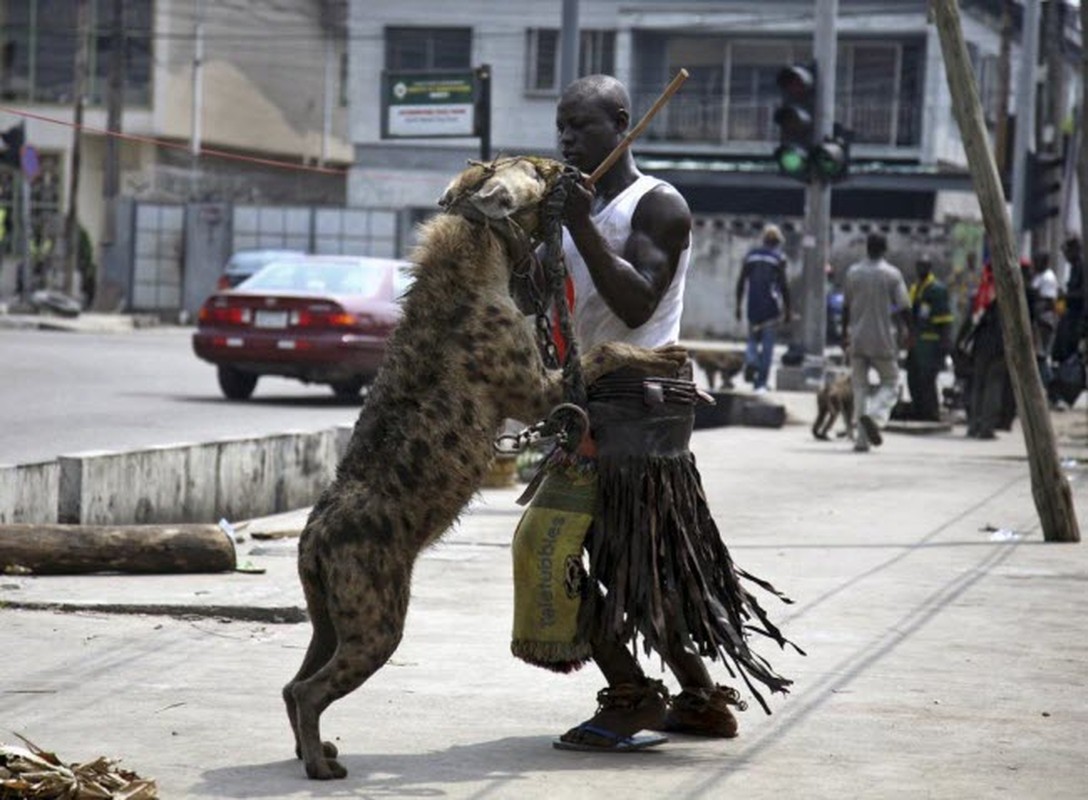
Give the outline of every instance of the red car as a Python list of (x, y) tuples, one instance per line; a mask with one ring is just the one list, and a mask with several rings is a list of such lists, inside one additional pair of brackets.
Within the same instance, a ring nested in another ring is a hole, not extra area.
[(300, 255), (272, 262), (233, 289), (218, 292), (207, 299), (200, 310), (192, 347), (199, 357), (216, 365), (221, 392), (232, 401), (250, 398), (261, 375), (279, 375), (315, 383), (329, 384), (337, 396), (353, 397), (377, 375), (388, 338), (401, 317), (398, 299), (409, 285), (408, 262), (373, 257)]

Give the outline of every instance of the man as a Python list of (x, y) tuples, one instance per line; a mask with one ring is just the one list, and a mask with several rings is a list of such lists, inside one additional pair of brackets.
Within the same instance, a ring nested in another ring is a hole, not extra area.
[(745, 257), (736, 286), (736, 320), (740, 322), (742, 301), (747, 286), (747, 312), (749, 327), (746, 352), (746, 375), (753, 374), (754, 390), (757, 394), (767, 392), (767, 383), (772, 362), (778, 324), (790, 318), (790, 302), (786, 270), (786, 260), (780, 249), (783, 239), (780, 229), (774, 225), (766, 225), (762, 231), (761, 245), (749, 251)]
[(953, 317), (950, 310), (948, 292), (944, 284), (936, 279), (932, 271), (932, 261), (928, 255), (923, 255), (916, 261), (916, 280), (910, 287), (909, 294), (915, 338), (907, 358), (907, 375), (911, 404), (911, 419), (925, 421), (940, 421), (940, 410), (937, 388), (937, 378), (950, 351), (951, 332)]
[(1035, 355), (1038, 369), (1044, 389), (1052, 399), (1051, 388), (1052, 384), (1051, 355), (1058, 323), (1057, 305), (1059, 296), (1059, 283), (1056, 275), (1050, 264), (1049, 253), (1042, 252), (1036, 254), (1031, 261), (1031, 276), (1030, 289), (1028, 294)]
[[(641, 729), (663, 729), (716, 737), (734, 737), (737, 725), (728, 705), (744, 706), (735, 690), (715, 684), (698, 652), (725, 659), (778, 692), (789, 685), (748, 649), (746, 632), (757, 619), (781, 645), (786, 642), (742, 587), (709, 512), (688, 445), (694, 413), (695, 384), (672, 376), (648, 380), (614, 373), (590, 387), (588, 409), (593, 435), (583, 446), (577, 468), (595, 473), (596, 490), (585, 547), (589, 556), (589, 576), (581, 592), (577, 634), (609, 683), (598, 695), (598, 713), (558, 738), (556, 748), (584, 750), (629, 750), (664, 741), (662, 737), (633, 737)], [(604, 341), (623, 341), (651, 348), (677, 342), (691, 245), (691, 216), (685, 201), (671, 185), (640, 173), (628, 150), (591, 190), (579, 184), (572, 189), (564, 213), (564, 257), (574, 285), (574, 332), (582, 350)], [(558, 144), (566, 162), (590, 174), (624, 138), (630, 123), (630, 98), (622, 84), (610, 76), (580, 78), (564, 91), (557, 109)], [(669, 702), (663, 683), (646, 678), (630, 646), (639, 637), (664, 660), (684, 690)], [(552, 642), (536, 651), (515, 633), (514, 652), (531, 663), (565, 673), (580, 666), (578, 658), (548, 664)], [(515, 565), (526, 523), (542, 496), (557, 496), (552, 481), (565, 467), (554, 462), (515, 536)], [(558, 561), (549, 542), (544, 561)]]
[(1059, 320), (1052, 354), (1055, 362), (1060, 364), (1078, 351), (1079, 342), (1084, 314), (1083, 256), (1079, 237), (1071, 236), (1062, 244), (1062, 252), (1066, 262), (1064, 291), (1065, 309)]
[[(844, 327), (847, 333), (845, 345), (851, 362), (855, 411), (859, 428), (854, 450), (862, 453), (882, 444), (881, 428), (885, 426), (897, 398), (899, 333), (896, 322), (902, 327), (908, 352), (912, 346), (911, 307), (905, 283), (899, 270), (883, 259), (888, 247), (885, 235), (873, 232), (866, 239), (867, 258), (852, 265), (846, 274), (844, 305)], [(869, 387), (869, 369), (875, 370), (879, 377), (879, 383), (874, 392)]]

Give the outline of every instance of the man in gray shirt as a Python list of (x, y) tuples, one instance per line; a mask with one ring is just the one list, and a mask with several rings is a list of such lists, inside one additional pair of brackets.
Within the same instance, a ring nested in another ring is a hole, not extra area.
[[(909, 349), (911, 344), (911, 307), (906, 286), (900, 271), (884, 259), (887, 248), (886, 236), (873, 232), (866, 238), (867, 258), (852, 265), (846, 273), (844, 292), (844, 345), (851, 364), (854, 405), (859, 427), (854, 449), (862, 453), (882, 443), (881, 428), (886, 425), (892, 408), (896, 402), (899, 379), (898, 357), (900, 329), (905, 337), (904, 347)], [(869, 369), (877, 371), (880, 381), (874, 392), (869, 384)]]

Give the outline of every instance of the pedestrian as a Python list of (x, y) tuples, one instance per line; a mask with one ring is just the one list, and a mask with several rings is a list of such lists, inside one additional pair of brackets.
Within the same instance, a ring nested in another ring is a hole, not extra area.
[(1062, 244), (1062, 254), (1066, 261), (1063, 294), (1065, 307), (1058, 323), (1052, 355), (1055, 362), (1061, 364), (1069, 357), (1077, 353), (1084, 314), (1084, 294), (1083, 257), (1080, 237), (1071, 236)]
[[(620, 370), (588, 387), (588, 415), (592, 430), (573, 457), (557, 449), (546, 462), (543, 479), (515, 534), (515, 655), (535, 665), (566, 673), (593, 659), (608, 683), (597, 695), (598, 712), (554, 741), (557, 748), (600, 751), (637, 749), (665, 741), (661, 736), (635, 734), (644, 728), (715, 737), (735, 737), (738, 725), (731, 709), (745, 707), (737, 690), (714, 682), (702, 658), (719, 659), (740, 675), (766, 710), (750, 679), (754, 678), (775, 692), (785, 692), (791, 681), (778, 676), (748, 645), (749, 631), (760, 631), (782, 645), (786, 641), (738, 578), (751, 576), (735, 568), (711, 516), (689, 446), (696, 394), (689, 363), (684, 375), (647, 379)], [(691, 247), (691, 216), (685, 200), (668, 182), (640, 173), (628, 149), (590, 190), (578, 183), (572, 190), (565, 207), (563, 253), (574, 284), (573, 324), (577, 345), (584, 350), (608, 340), (652, 347), (677, 342)], [(566, 162), (590, 174), (623, 139), (631, 122), (631, 102), (625, 86), (613, 77), (597, 75), (578, 79), (563, 92), (556, 111), (559, 146)], [(637, 657), (639, 638), (645, 652), (656, 651), (683, 690), (672, 698), (662, 682), (646, 677)], [(587, 518), (584, 544), (561, 558), (551, 534), (582, 514)], [(577, 598), (575, 634), (558, 642), (543, 627), (555, 628), (563, 597)], [(546, 541), (519, 587), (519, 568), (535, 534), (544, 533)], [(544, 615), (518, 610), (518, 597), (546, 604)], [(588, 557), (588, 574), (582, 574), (582, 549)]]
[(1058, 314), (1057, 307), (1060, 290), (1058, 279), (1050, 264), (1049, 253), (1039, 252), (1031, 261), (1030, 315), (1035, 358), (1043, 387), (1049, 397), (1053, 398), (1052, 387), (1051, 351), (1053, 347), (1058, 323)]
[(967, 389), (967, 437), (992, 441), (996, 437), (995, 429), (1012, 423), (1007, 401), (1011, 386), (1004, 357), (1003, 338), (992, 265), (988, 260), (984, 265), (971, 305), (971, 315), (961, 345), (969, 361), (970, 380)]
[(914, 335), (914, 342), (907, 355), (907, 378), (910, 397), (910, 419), (924, 421), (940, 421), (940, 408), (937, 387), (937, 379), (949, 355), (953, 317), (950, 309), (948, 291), (944, 284), (935, 277), (931, 257), (923, 255), (916, 261), (916, 280), (910, 286), (909, 293)]
[(751, 375), (755, 393), (766, 393), (779, 324), (790, 318), (790, 298), (786, 273), (787, 263), (781, 249), (784, 237), (777, 225), (769, 224), (762, 229), (761, 244), (746, 253), (736, 285), (736, 301), (735, 312), (737, 321), (741, 321), (743, 300), (747, 288), (747, 307), (748, 329), (746, 353), (746, 375)]
[[(884, 259), (887, 249), (886, 236), (874, 231), (868, 235), (866, 243), (867, 257), (851, 266), (846, 275), (844, 290), (844, 327), (846, 331), (846, 347), (851, 365), (855, 412), (859, 428), (853, 450), (861, 452), (882, 444), (881, 429), (887, 424), (891, 410), (896, 403), (899, 380), (898, 355), (901, 337), (908, 352), (912, 346), (911, 306), (905, 283), (900, 271)], [(879, 375), (879, 383), (874, 392), (870, 387), (868, 374), (872, 368)]]

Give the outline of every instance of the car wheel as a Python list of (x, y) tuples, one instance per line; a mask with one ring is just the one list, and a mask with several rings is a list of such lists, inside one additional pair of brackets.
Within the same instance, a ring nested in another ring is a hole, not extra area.
[(347, 380), (334, 382), (331, 385), (334, 394), (339, 398), (346, 399), (351, 399), (357, 397), (367, 381), (363, 378), (358, 377)]
[(258, 380), (258, 375), (241, 371), (228, 366), (218, 366), (218, 382), (225, 397), (232, 400), (246, 400), (252, 395)]

